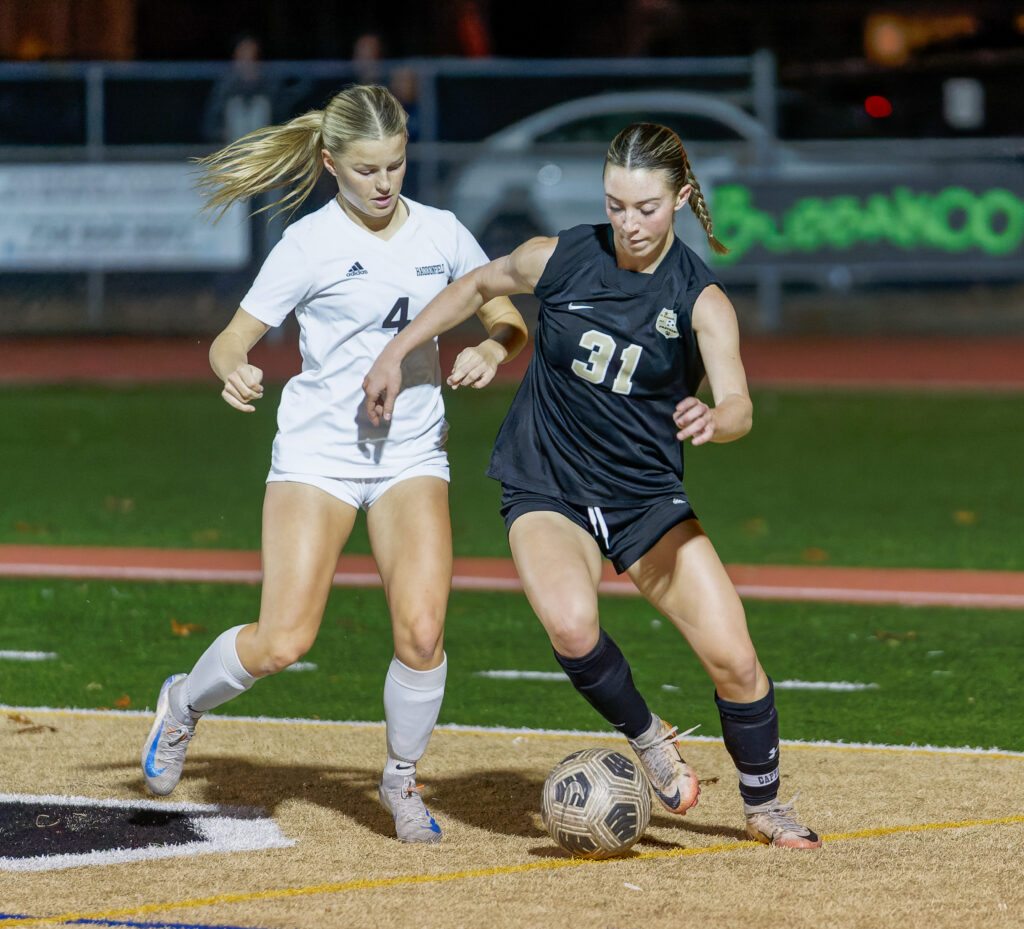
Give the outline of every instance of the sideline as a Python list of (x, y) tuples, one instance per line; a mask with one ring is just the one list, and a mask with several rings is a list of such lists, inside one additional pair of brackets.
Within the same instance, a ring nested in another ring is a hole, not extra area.
[[(1024, 572), (773, 565), (726, 565), (726, 569), (741, 597), (748, 599), (1004, 609), (1024, 609)], [(38, 578), (55, 577), (86, 579), (257, 584), (261, 580), (259, 551), (22, 545), (0, 545), (0, 577)], [(455, 558), (452, 589), (466, 591), (520, 592), (523, 588), (510, 558)], [(337, 587), (379, 587), (382, 581), (371, 556), (342, 555), (333, 581)], [(600, 593), (621, 596), (639, 596), (632, 582), (604, 563)]]
[[(786, 748), (906, 754), (957, 755), (980, 756), (1024, 760), (1024, 752), (993, 747), (910, 745), (884, 743), (817, 740), (812, 741), (781, 739), (780, 744)], [(575, 737), (621, 743), (622, 737), (615, 732), (567, 729), (536, 729), (520, 727), (483, 726), (448, 723), (436, 725), (434, 731), (458, 735), (513, 736), (515, 741), (525, 738), (556, 738)], [(212, 713), (204, 715), (204, 723), (231, 724), (261, 724), (275, 726), (296, 726), (312, 728), (385, 729), (384, 721), (337, 720), (284, 717), (218, 715)], [(0, 703), (0, 713), (22, 716), (37, 716), (123, 718), (153, 718), (152, 709), (138, 710), (16, 706)], [(687, 735), (677, 741), (695, 744), (722, 744), (722, 737)]]
[[(343, 893), (378, 888), (441, 883), (462, 880), (582, 867), (613, 867), (624, 862), (701, 856), (764, 847), (753, 839), (696, 848), (678, 848), (638, 853), (618, 859), (597, 860), (570, 858), (433, 874), (413, 874), (381, 879), (362, 879), (345, 882), (275, 889), (245, 893), (227, 893), (201, 898), (151, 904), (110, 911), (64, 914), (54, 917), (0, 918), (0, 926), (25, 926), (48, 922), (67, 923), (107, 920), (125, 916), (145, 915), (179, 909), (189, 909), (225, 904)], [(1013, 815), (1001, 818), (913, 824), (823, 835), (821, 840), (827, 844), (902, 834), (1024, 824), (1024, 815)]]

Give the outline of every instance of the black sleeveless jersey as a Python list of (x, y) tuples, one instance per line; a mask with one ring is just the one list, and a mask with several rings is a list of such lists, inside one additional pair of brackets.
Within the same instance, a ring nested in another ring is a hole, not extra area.
[(695, 393), (705, 373), (692, 325), (692, 307), (704, 288), (719, 281), (701, 259), (677, 238), (653, 274), (623, 270), (616, 265), (610, 224), (578, 226), (559, 233), (558, 243), (534, 291), (541, 303), (532, 359), (495, 442), (487, 474), (514, 487), (551, 495), (576, 504), (612, 506), (641, 503), (657, 495), (678, 492), (683, 474), (683, 452), (672, 417), (677, 402)]

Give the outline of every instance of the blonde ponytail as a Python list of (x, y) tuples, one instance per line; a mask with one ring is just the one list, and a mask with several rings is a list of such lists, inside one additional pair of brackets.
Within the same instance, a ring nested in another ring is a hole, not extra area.
[(399, 102), (387, 88), (379, 85), (355, 85), (336, 94), (324, 110), (312, 110), (284, 124), (262, 128), (246, 135), (213, 154), (196, 160), (201, 172), (196, 186), (206, 201), (205, 209), (217, 211), (217, 220), (229, 206), (262, 193), (284, 187), (288, 189), (280, 198), (253, 211), (257, 213), (276, 208), (274, 215), (284, 211), (293, 214), (312, 192), (323, 169), (322, 150), (326, 149), (336, 159), (348, 144), (356, 140), (389, 138), (406, 131), (407, 115)]
[(315, 186), (323, 167), (321, 151), (324, 147), (322, 129), (323, 111), (313, 110), (282, 125), (265, 127), (248, 134), (209, 156), (195, 160), (202, 172), (196, 186), (206, 201), (205, 209), (217, 211), (217, 219), (234, 203), (285, 186), (292, 188), (280, 198), (253, 211), (257, 213), (277, 207), (275, 214), (286, 210), (293, 212), (303, 203)]

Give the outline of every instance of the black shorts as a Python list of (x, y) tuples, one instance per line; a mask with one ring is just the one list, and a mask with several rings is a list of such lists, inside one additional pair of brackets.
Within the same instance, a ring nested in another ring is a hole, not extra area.
[(658, 542), (672, 526), (696, 517), (684, 491), (680, 491), (655, 498), (652, 502), (622, 507), (593, 506), (571, 503), (558, 498), (502, 484), (501, 514), (508, 530), (519, 516), (532, 511), (547, 511), (559, 513), (592, 535), (597, 542), (603, 555), (611, 561), (617, 573), (623, 573)]

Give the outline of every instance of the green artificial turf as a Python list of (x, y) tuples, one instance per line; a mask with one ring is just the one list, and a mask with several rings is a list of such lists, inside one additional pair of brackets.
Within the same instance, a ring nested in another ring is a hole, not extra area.
[[(777, 391), (755, 393), (755, 429), (738, 443), (687, 448), (687, 491), (724, 561), (736, 563), (785, 563), (1024, 570), (1024, 494), (1020, 479), (1024, 445), (1024, 405), (1018, 396)], [(255, 414), (244, 415), (226, 407), (213, 385), (121, 388), (75, 386), (0, 389), (0, 543), (17, 543), (239, 548), (258, 548), (262, 493), (274, 431), (278, 388), (270, 387)], [(497, 513), (498, 486), (484, 475), (492, 441), (515, 388), (497, 384), (485, 390), (447, 392), (453, 477), (452, 511), (457, 555), (507, 556), (504, 528)], [(349, 545), (350, 552), (369, 551), (361, 524)]]
[[(776, 681), (845, 682), (878, 685), (862, 691), (778, 690), (777, 697), (783, 738), (988, 747), (1024, 751), (1024, 736), (1010, 708), (1024, 697), (1019, 675), (1024, 659), (1018, 612), (755, 602), (747, 604), (749, 625), (763, 665)], [(252, 620), (258, 608), (258, 588), (233, 585), (0, 580), (0, 626), (3, 650), (55, 652), (57, 659), (29, 662), (0, 659), (0, 703), (19, 706), (152, 708), (162, 679), (172, 672), (187, 670), (218, 633), (228, 626)], [(485, 670), (559, 671), (546, 638), (522, 594), (453, 593), (447, 625), (448, 687), (440, 722), (466, 725), (601, 730), (605, 725), (565, 680), (505, 680), (478, 676)], [(380, 720), (382, 680), (392, 653), (388, 618), (381, 590), (337, 589), (331, 594), (318, 640), (304, 660), (316, 665), (316, 670), (284, 672), (259, 684), (220, 711), (231, 715)], [(636, 598), (604, 598), (601, 620), (632, 662), (635, 679), (654, 710), (684, 728), (700, 723), (699, 734), (721, 735), (710, 682), (679, 634), (646, 603)]]

